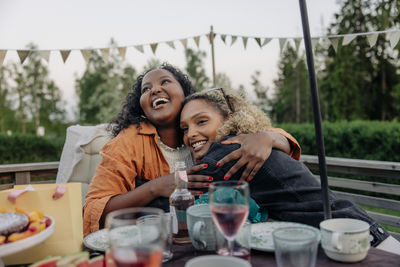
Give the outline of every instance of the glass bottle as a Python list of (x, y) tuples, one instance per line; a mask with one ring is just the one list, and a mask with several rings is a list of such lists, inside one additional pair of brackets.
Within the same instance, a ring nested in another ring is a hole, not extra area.
[(173, 223), (173, 239), (174, 243), (181, 244), (189, 243), (191, 242), (189, 237), (186, 219), (186, 211), (188, 207), (194, 205), (195, 198), (187, 188), (188, 179), (187, 175), (185, 162), (180, 161), (176, 162), (174, 171), (175, 175), (175, 188), (174, 192), (170, 195), (170, 212), (172, 217)]

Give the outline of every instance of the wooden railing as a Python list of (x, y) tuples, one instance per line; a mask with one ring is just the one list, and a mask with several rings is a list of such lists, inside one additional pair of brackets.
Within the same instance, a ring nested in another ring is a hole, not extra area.
[[(400, 162), (390, 162), (366, 160), (326, 157), (327, 168), (328, 172), (328, 182), (330, 187), (333, 188), (336, 194), (340, 198), (347, 199), (356, 203), (389, 210), (400, 211), (400, 201), (398, 200), (400, 195)], [(0, 165), (0, 190), (10, 188), (15, 184), (22, 184), (47, 182), (54, 182), (57, 173), (59, 162), (45, 162), (43, 163), (36, 163), (16, 164)], [(368, 212), (370, 216), (380, 223), (400, 228), (400, 216), (396, 216), (375, 212)], [(310, 170), (318, 170), (318, 156), (302, 155), (301, 160)], [(341, 178), (334, 176), (338, 174), (345, 174), (355, 176), (351, 178)], [(364, 180), (357, 180), (356, 177), (365, 176), (372, 177), (371, 181)], [(394, 237), (400, 240), (400, 233), (390, 232)], [(50, 177), (50, 180), (42, 181), (37, 179)], [(343, 192), (350, 189), (353, 192)], [(369, 192), (373, 194), (372, 196), (364, 192)], [(381, 180), (390, 180), (386, 181), (381, 182)], [(4, 181), (10, 181), (5, 184)], [(376, 196), (377, 193), (381, 195)]]

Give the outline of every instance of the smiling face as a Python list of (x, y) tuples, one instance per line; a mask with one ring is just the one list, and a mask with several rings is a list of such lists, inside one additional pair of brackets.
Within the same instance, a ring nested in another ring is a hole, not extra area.
[(175, 128), (178, 119), (184, 97), (184, 93), (181, 85), (171, 72), (163, 69), (158, 69), (149, 72), (143, 77), (141, 89), (140, 105), (142, 108), (145, 115), (151, 123), (157, 126), (166, 127), (170, 126)]
[(215, 141), (216, 134), (218, 129), (226, 119), (217, 108), (210, 104), (206, 100), (196, 99), (187, 103), (183, 108), (181, 112), (180, 126), (184, 133), (184, 137), (183, 137), (185, 145), (189, 148), (196, 162), (198, 162), (203, 158), (213, 142)]

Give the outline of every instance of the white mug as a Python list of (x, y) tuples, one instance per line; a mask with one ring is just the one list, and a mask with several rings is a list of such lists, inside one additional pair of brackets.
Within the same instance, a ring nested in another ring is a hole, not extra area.
[(345, 218), (337, 218), (335, 219), (331, 219), (325, 220), (320, 223), (321, 237), (321, 244), (327, 256), (333, 260), (345, 262), (355, 262), (363, 260), (366, 256), (370, 247), (370, 233), (369, 229), (370, 227), (368, 223), (361, 220)]

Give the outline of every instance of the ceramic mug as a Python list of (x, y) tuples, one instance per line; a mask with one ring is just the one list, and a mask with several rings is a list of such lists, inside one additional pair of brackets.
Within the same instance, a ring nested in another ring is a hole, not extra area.
[(198, 205), (193, 205), (187, 209), (187, 222), (189, 234), (191, 241), (196, 250), (216, 251), (216, 232), (217, 230), (213, 221), (211, 215), (210, 209), (208, 204), (202, 204)]
[(321, 237), (321, 245), (328, 257), (334, 260), (344, 262), (355, 262), (363, 260), (366, 256), (370, 247), (370, 233), (369, 229), (370, 227), (368, 223), (361, 220), (345, 218), (338, 218), (336, 219), (331, 219), (325, 220), (320, 223)]

